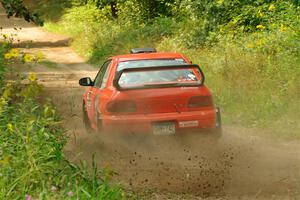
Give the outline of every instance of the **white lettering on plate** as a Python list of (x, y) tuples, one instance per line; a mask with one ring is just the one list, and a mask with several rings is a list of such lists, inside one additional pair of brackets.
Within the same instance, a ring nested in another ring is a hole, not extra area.
[(196, 127), (200, 124), (199, 123), (196, 119), (195, 121), (183, 121), (179, 122), (179, 127), (181, 128), (192, 127)]

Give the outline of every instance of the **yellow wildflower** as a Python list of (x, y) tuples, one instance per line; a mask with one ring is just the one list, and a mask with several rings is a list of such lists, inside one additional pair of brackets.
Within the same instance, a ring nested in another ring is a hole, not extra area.
[(11, 56), (14, 57), (18, 57), (19, 53), (20, 52), (16, 49), (11, 49), (10, 52)]
[(38, 52), (36, 55), (36, 60), (39, 61), (43, 59), (44, 57), (44, 56), (42, 52)]
[(5, 98), (3, 97), (1, 97), (0, 100), (0, 106), (3, 106), (7, 104), (7, 102)]
[(254, 48), (254, 47), (253, 43), (248, 43), (247, 46), (249, 48)]
[(224, 28), (222, 28), (224, 27), (220, 28), (220, 33), (224, 33)]
[(28, 76), (28, 80), (32, 82), (36, 81), (37, 79), (36, 74), (32, 73), (31, 72)]
[(12, 81), (9, 81), (7, 82), (5, 87), (7, 88), (11, 88), (13, 86)]
[(285, 32), (286, 30), (285, 26), (282, 24), (281, 24), (280, 28), (280, 32)]
[(264, 15), (264, 13), (260, 11), (259, 10), (258, 15), (259, 17), (263, 17)]
[(10, 99), (12, 92), (12, 88), (8, 87), (3, 91), (2, 98), (4, 98), (6, 100)]
[(4, 58), (8, 60), (12, 58), (12, 55), (10, 53), (6, 53), (5, 55), (4, 53)]
[(217, 4), (222, 5), (224, 2), (224, 0), (218, 0), (217, 3)]
[(264, 26), (260, 24), (261, 25), (257, 25), (256, 28), (262, 30), (266, 29), (265, 28), (265, 26)]
[(256, 42), (257, 46), (261, 46), (263, 43), (263, 41), (261, 40), (257, 40)]
[(13, 125), (10, 123), (7, 124), (7, 129), (10, 133), (13, 132)]
[(0, 116), (1, 114), (2, 113), (4, 109), (3, 108), (7, 103), (6, 99), (3, 97), (1, 97), (0, 100)]
[(275, 9), (275, 5), (274, 4), (270, 4), (269, 8), (267, 9), (270, 11), (274, 11)]
[(24, 57), (24, 61), (27, 62), (32, 62), (34, 58), (33, 57), (33, 56), (29, 54), (25, 54)]
[(2, 35), (5, 40), (9, 37), (5, 34)]
[(5, 156), (1, 161), (0, 159), (0, 164), (4, 165), (8, 165), (10, 162), (10, 157), (9, 156)]

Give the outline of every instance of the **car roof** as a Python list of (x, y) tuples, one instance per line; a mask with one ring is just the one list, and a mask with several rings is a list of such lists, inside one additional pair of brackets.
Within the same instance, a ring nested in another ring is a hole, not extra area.
[(132, 54), (120, 55), (111, 57), (111, 59), (118, 61), (116, 62), (121, 62), (133, 60), (138, 60), (155, 59), (160, 59), (177, 58), (181, 58), (185, 59), (185, 58), (182, 54), (178, 53), (140, 53), (136, 54)]

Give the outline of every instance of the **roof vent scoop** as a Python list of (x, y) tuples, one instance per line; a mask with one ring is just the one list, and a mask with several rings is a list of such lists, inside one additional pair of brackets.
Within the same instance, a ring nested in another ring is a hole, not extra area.
[(147, 53), (153, 53), (157, 52), (155, 48), (133, 48), (135, 49), (131, 49), (130, 53), (132, 54)]

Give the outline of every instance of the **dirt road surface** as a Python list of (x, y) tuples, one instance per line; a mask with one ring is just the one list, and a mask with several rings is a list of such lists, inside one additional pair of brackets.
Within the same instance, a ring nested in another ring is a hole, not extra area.
[[(82, 107), (82, 94), (86, 88), (78, 86), (78, 78), (87, 76), (94, 77), (98, 69), (86, 63), (84, 59), (79, 56), (69, 47), (69, 38), (47, 32), (21, 19), (7, 19), (4, 13), (0, 9), (0, 26), (4, 34), (15, 34), (14, 46), (24, 51), (35, 52), (42, 52), (48, 61), (37, 64), (32, 64), (26, 67), (16, 67), (12, 70), (24, 74), (32, 72), (37, 74), (40, 83), (45, 86), (44, 96), (52, 100), (63, 118), (64, 125), (70, 137), (68, 144), (65, 149), (67, 157), (73, 162), (84, 160), (90, 163), (94, 154), (99, 167), (116, 172), (111, 181), (120, 183), (128, 190), (132, 190), (145, 199), (291, 199), (300, 199), (300, 146), (299, 141), (283, 141), (257, 136), (256, 130), (252, 130), (224, 126), (224, 136), (218, 142), (205, 138), (193, 136), (183, 137), (147, 137), (143, 136), (131, 137), (108, 137), (95, 133), (87, 133), (83, 128), (81, 115)], [(15, 31), (15, 27), (22, 28)]]

